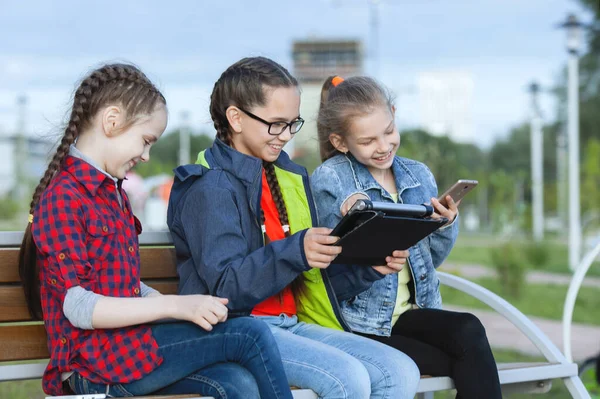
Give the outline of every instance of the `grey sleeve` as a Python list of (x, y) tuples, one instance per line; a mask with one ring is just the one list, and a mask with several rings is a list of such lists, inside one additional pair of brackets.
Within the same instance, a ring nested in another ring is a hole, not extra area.
[(140, 282), (140, 287), (141, 295), (142, 297), (146, 297), (150, 295), (151, 294), (156, 293), (160, 295), (160, 292), (148, 286), (142, 282)]
[(63, 304), (63, 311), (66, 317), (73, 326), (82, 329), (93, 330), (92, 318), (94, 309), (98, 300), (104, 296), (87, 290), (79, 286), (75, 286), (68, 289)]

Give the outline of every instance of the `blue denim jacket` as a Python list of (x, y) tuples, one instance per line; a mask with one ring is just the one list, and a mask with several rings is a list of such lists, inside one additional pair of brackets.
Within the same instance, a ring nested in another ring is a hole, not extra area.
[[(325, 162), (315, 170), (310, 180), (317, 208), (319, 226), (334, 227), (341, 219), (341, 207), (347, 198), (356, 193), (366, 194), (373, 201), (393, 202), (391, 195), (376, 181), (366, 167), (357, 161), (351, 154), (335, 156)], [(333, 286), (341, 303), (343, 316), (352, 329), (359, 332), (383, 336), (390, 336), (392, 327), (391, 322), (398, 286), (397, 274), (382, 276), (374, 282), (356, 278), (357, 267), (347, 266), (346, 272), (354, 282), (354, 296), (348, 286)], [(439, 287), (439, 279), (434, 271), (448, 255), (455, 242), (458, 232), (458, 224), (455, 219), (453, 223), (438, 230), (409, 249), (410, 253), (408, 263), (411, 272), (412, 298), (418, 307), (429, 308), (440, 308), (442, 303)], [(417, 161), (396, 156), (392, 166), (400, 203), (419, 204), (428, 202), (438, 195), (435, 179), (428, 167)], [(341, 265), (331, 265), (327, 272), (339, 274)], [(339, 278), (331, 281), (343, 281)]]

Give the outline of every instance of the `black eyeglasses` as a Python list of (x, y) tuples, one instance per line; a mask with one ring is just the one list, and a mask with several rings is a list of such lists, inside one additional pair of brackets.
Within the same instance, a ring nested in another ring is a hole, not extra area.
[(258, 121), (263, 123), (268, 126), (268, 134), (276, 136), (281, 134), (289, 127), (292, 135), (298, 132), (302, 127), (305, 121), (300, 117), (293, 121), (288, 123), (283, 121), (269, 122), (239, 107), (236, 107), (239, 109), (250, 117)]

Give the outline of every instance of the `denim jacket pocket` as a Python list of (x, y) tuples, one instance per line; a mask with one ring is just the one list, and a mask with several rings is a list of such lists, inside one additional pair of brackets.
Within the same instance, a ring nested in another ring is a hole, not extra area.
[(369, 302), (371, 294), (371, 290), (369, 289), (345, 301), (341, 304), (343, 314), (345, 318), (357, 320), (361, 320), (367, 318), (367, 309)]

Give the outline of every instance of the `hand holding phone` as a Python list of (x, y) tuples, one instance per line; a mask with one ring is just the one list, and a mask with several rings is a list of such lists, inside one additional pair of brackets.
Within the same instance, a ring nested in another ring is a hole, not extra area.
[(445, 207), (449, 207), (445, 198), (449, 195), (453, 200), (456, 203), (462, 199), (470, 191), (477, 186), (478, 182), (477, 180), (468, 180), (460, 179), (441, 195), (438, 197), (438, 201)]

